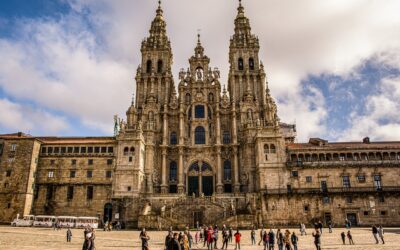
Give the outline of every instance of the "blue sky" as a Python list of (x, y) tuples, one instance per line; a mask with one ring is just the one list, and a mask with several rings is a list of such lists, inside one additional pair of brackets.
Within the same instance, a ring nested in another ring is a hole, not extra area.
[[(397, 114), (400, 104), (400, 17), (396, 11), (400, 8), (400, 2), (395, 0), (379, 1), (356, 0), (321, 1), (317, 0), (299, 1), (243, 0), (246, 14), (250, 19), (253, 33), (259, 36), (261, 48), (260, 57), (265, 66), (272, 95), (277, 100), (279, 115), (282, 121), (297, 124), (299, 141), (307, 141), (309, 137), (321, 137), (332, 141), (343, 140), (359, 141), (365, 136), (369, 136), (374, 140), (400, 140), (400, 119)], [(117, 114), (123, 118), (135, 88), (134, 75), (140, 62), (140, 42), (147, 34), (157, 6), (156, 1), (140, 0), (29, 0), (0, 1), (0, 4), (0, 104), (0, 133), (22, 131), (35, 135), (51, 135), (68, 136), (111, 135), (113, 130), (113, 115)], [(165, 0), (162, 4), (174, 55), (174, 68), (175, 82), (180, 68), (188, 67), (187, 59), (193, 54), (197, 30), (201, 28), (202, 42), (213, 66), (221, 68), (222, 83), (226, 82), (229, 67), (228, 62), (229, 37), (233, 34), (233, 21), (236, 14), (237, 2), (229, 0), (180, 1), (176, 0)]]

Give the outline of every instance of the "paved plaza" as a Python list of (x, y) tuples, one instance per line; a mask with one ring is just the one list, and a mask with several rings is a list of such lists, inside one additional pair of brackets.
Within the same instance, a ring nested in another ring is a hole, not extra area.
[[(83, 230), (73, 230), (73, 238), (71, 243), (67, 244), (65, 235), (67, 230), (55, 231), (53, 229), (33, 228), (17, 228), (2, 226), (0, 229), (0, 250), (18, 249), (22, 250), (29, 249), (47, 250), (72, 249), (82, 249), (83, 235)], [(323, 233), (322, 242), (322, 249), (354, 249), (395, 250), (400, 249), (400, 228), (387, 228), (385, 232), (385, 245), (380, 244), (376, 245), (369, 228), (352, 229), (353, 238), (356, 245), (352, 246), (347, 245), (343, 246), (340, 239), (340, 233), (345, 229), (334, 229), (330, 235), (327, 230)], [(96, 232), (96, 250), (117, 250), (140, 249), (139, 231), (121, 231), (105, 232), (100, 230)], [(151, 237), (150, 244), (150, 249), (153, 250), (163, 249), (163, 243), (165, 238), (166, 232), (150, 231), (149, 236)], [(299, 249), (304, 250), (315, 249), (313, 246), (313, 239), (310, 234), (313, 230), (308, 230), (308, 236), (299, 236)], [(250, 241), (250, 231), (241, 231), (243, 237), (242, 246), (242, 250), (258, 249), (263, 250), (262, 246), (251, 246)], [(205, 249), (202, 244), (194, 245), (193, 249)], [(233, 243), (227, 249), (234, 249)], [(221, 247), (222, 242), (219, 242), (219, 247)]]

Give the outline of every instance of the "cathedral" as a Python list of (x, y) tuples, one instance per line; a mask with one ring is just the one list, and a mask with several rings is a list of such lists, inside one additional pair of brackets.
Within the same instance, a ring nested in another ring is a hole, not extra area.
[(220, 71), (211, 65), (199, 36), (186, 71), (181, 69), (176, 83), (172, 72), (172, 47), (168, 36), (162, 9), (159, 5), (148, 36), (141, 44), (142, 61), (136, 72), (136, 96), (126, 112), (126, 119), (116, 119), (115, 137), (36, 137), (20, 133), (0, 135), (0, 222), (7, 223), (18, 215), (97, 216), (104, 222), (119, 220), (126, 228), (161, 228), (193, 226), (200, 224), (223, 224), (245, 228), (264, 225), (295, 225), (317, 221), (330, 222), (342, 226), (347, 218), (354, 225), (368, 225), (376, 223), (388, 225), (400, 225), (400, 142), (373, 142), (367, 137), (357, 142), (331, 142), (318, 138), (312, 138), (306, 143), (295, 143), (297, 126), (281, 122), (277, 114), (277, 106), (270, 92), (263, 65), (259, 57), (259, 40), (253, 32), (240, 1), (229, 48), (229, 68), (227, 84), (220, 82)]

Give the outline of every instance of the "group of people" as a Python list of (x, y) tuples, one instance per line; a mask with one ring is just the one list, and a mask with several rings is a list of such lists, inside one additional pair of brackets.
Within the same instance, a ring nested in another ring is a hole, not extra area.
[(95, 250), (95, 229), (90, 227), (86, 227), (84, 231), (84, 241), (83, 245), (82, 250)]
[(113, 229), (117, 230), (121, 230), (122, 227), (120, 222), (118, 221), (120, 220), (118, 220), (113, 222), (111, 221), (106, 221), (103, 225), (103, 230), (106, 231), (112, 231)]

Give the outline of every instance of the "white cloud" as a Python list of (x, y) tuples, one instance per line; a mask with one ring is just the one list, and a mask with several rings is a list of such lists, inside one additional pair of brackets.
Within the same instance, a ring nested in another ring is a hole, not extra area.
[(62, 132), (66, 131), (68, 127), (66, 120), (64, 117), (53, 115), (45, 111), (38, 109), (34, 109), (28, 105), (23, 105), (16, 103), (10, 101), (6, 99), (0, 99), (0, 126), (8, 129), (15, 132), (17, 131), (21, 131), (29, 133), (33, 130), (43, 133), (43, 135), (51, 135)]
[[(5, 59), (0, 66), (0, 83), (6, 93), (18, 98), (31, 100), (46, 108), (51, 108), (81, 119), (84, 124), (111, 134), (112, 128), (110, 122), (114, 113), (123, 114), (129, 104), (130, 94), (134, 87), (135, 70), (140, 61), (140, 42), (147, 34), (156, 9), (156, 2), (145, 0), (120, 0), (116, 1), (96, 0), (64, 0), (72, 3), (76, 13), (65, 16), (59, 20), (40, 20), (23, 23), (20, 32), (26, 34), (25, 38), (17, 41), (0, 40), (0, 55)], [(293, 1), (288, 0), (253, 0), (243, 2), (246, 14), (250, 19), (254, 33), (259, 36), (261, 48), (260, 58), (264, 61), (272, 94), (277, 100), (285, 100), (278, 103), (279, 114), (283, 121), (290, 122), (297, 120), (299, 140), (303, 141), (312, 136), (323, 136), (326, 130), (327, 109), (323, 95), (316, 90), (302, 85), (301, 81), (310, 74), (332, 73), (343, 76), (358, 73), (353, 70), (366, 59), (378, 55), (391, 63), (400, 66), (400, 17), (397, 12), (400, 7), (400, 2), (395, 0), (379, 1), (355, 0), (322, 1), (318, 0)], [(180, 68), (188, 66), (187, 60), (193, 53), (197, 29), (201, 29), (203, 44), (213, 66), (220, 67), (224, 83), (228, 73), (228, 55), (229, 39), (233, 32), (233, 21), (236, 15), (237, 1), (227, 0), (185, 0), (163, 0), (164, 15), (167, 22), (167, 30), (173, 46), (175, 79)], [(93, 22), (89, 29), (79, 17), (80, 13)], [(303, 89), (311, 91), (309, 96), (305, 96)]]
[(400, 140), (400, 119), (398, 112), (400, 109), (400, 77), (395, 78), (384, 78), (379, 84), (379, 92), (367, 97), (366, 112), (363, 114), (352, 113), (350, 116), (351, 122), (351, 127), (343, 133), (341, 139), (355, 140), (359, 140), (364, 137), (368, 136), (373, 140)]

